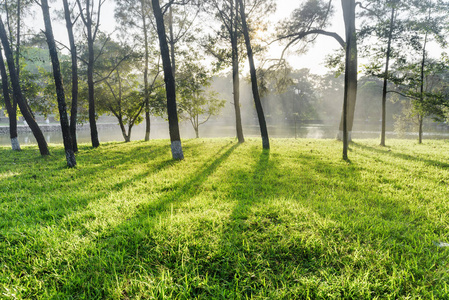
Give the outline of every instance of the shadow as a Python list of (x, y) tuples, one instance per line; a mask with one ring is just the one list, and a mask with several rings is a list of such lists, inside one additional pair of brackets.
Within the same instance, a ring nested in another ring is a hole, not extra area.
[(422, 162), (430, 166), (432, 166), (440, 168), (445, 169), (449, 168), (449, 163), (427, 159), (406, 154), (393, 152), (388, 146), (381, 149), (370, 146), (365, 145), (358, 143), (354, 143), (354, 146), (358, 148), (379, 154), (393, 157), (398, 158), (405, 160), (410, 160), (418, 162)]
[[(173, 212), (184, 209), (183, 204), (188, 205), (191, 200), (202, 192), (203, 184), (231, 155), (240, 145), (235, 143), (228, 143), (215, 151), (205, 163), (202, 159), (197, 160), (203, 162), (197, 168), (186, 170), (182, 179), (178, 180), (171, 184), (150, 188), (148, 195), (148, 201), (140, 202), (127, 221), (113, 226), (98, 236), (90, 235), (86, 243), (74, 257), (80, 258), (70, 262), (75, 272), (72, 276), (73, 280), (58, 282), (60, 290), (70, 294), (82, 292), (87, 298), (109, 298), (113, 296), (106, 291), (104, 286), (110, 282), (111, 276), (124, 276), (128, 274), (137, 272), (152, 276), (147, 271), (155, 276), (163, 274), (167, 270), (178, 267), (181, 260), (177, 248), (179, 248), (178, 239), (184, 236), (174, 236), (170, 238), (174, 244), (169, 243), (161, 248), (159, 237), (155, 235), (154, 231), (167, 227), (167, 230), (173, 230)], [(185, 161), (171, 161), (160, 164), (163, 169), (164, 163), (174, 168), (173, 173), (177, 173), (184, 168)], [(201, 144), (187, 144), (184, 150), (189, 148), (189, 155), (197, 151), (201, 151)], [(115, 274), (104, 274), (104, 260), (108, 260), (108, 270), (113, 269), (118, 273)], [(148, 298), (171, 298), (156, 288), (156, 294)], [(147, 174), (140, 174), (129, 180), (129, 184), (147, 177)], [(147, 267), (148, 263), (158, 267), (153, 270), (140, 268), (142, 263)], [(120, 298), (127, 298), (122, 294)], [(159, 266), (165, 266), (161, 270)], [(150, 262), (146, 258), (151, 258)]]
[[(149, 176), (175, 164), (172, 160), (163, 159), (167, 146), (138, 145), (128, 145), (124, 148), (118, 147), (116, 151), (107, 150), (112, 156), (104, 157), (105, 148), (112, 147), (117, 147), (117, 145), (105, 145), (104, 148), (95, 149), (77, 154), (78, 167), (71, 169), (62, 167), (65, 163), (64, 150), (60, 148), (52, 150), (53, 155), (46, 157), (39, 156), (37, 150), (28, 148), (5, 159), (0, 172), (0, 194), (5, 195), (0, 200), (0, 205), (8, 208), (2, 216), (1, 228), (7, 231), (25, 230), (34, 224), (42, 226), (53, 226), (57, 224), (63, 227), (69, 227), (74, 230), (71, 215), (84, 210), (92, 201), (97, 202), (107, 197), (112, 192), (120, 190), (136, 181)], [(95, 181), (90, 180), (93, 174), (98, 178), (103, 178), (103, 180)], [(137, 171), (132, 169), (132, 165), (141, 166)], [(21, 242), (26, 244), (25, 240), (15, 239), (15, 243)], [(135, 151), (145, 155), (134, 156)], [(136, 173), (132, 176), (128, 176), (131, 171)], [(127, 146), (130, 150), (125, 150)]]

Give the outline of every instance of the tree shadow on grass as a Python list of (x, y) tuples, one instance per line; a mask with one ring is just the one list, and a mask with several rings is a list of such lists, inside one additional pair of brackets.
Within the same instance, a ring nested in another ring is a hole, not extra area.
[[(393, 258), (385, 260), (385, 255), (391, 252), (393, 257), (407, 256), (419, 247), (420, 263), (434, 270), (437, 258), (424, 255), (434, 246), (423, 241), (421, 245), (417, 246), (422, 236), (427, 234), (422, 213), (410, 210), (406, 203), (397, 201), (381, 194), (373, 193), (361, 176), (357, 165), (333, 164), (320, 160), (317, 156), (302, 154), (297, 159), (291, 170), (281, 170), (276, 159), (270, 160), (269, 152), (263, 152), (252, 170), (230, 171), (227, 180), (232, 180), (230, 198), (236, 202), (222, 231), (220, 247), (197, 267), (199, 273), (215, 279), (214, 293), (225, 289), (229, 298), (250, 298), (254, 297), (279, 298), (325, 298), (329, 297), (366, 299), (387, 294), (396, 296), (407, 295), (410, 283), (415, 284), (413, 278), (423, 276), (422, 271), (409, 266), (403, 266)], [(351, 277), (355, 279), (365, 272), (385, 285), (380, 285), (368, 282), (351, 282)], [(199, 285), (189, 295), (195, 297), (211, 293), (207, 287)], [(245, 190), (239, 191), (242, 180), (246, 186)], [(403, 270), (405, 275), (397, 275), (394, 270)], [(369, 257), (363, 260), (359, 259), (357, 253)], [(300, 168), (303, 172), (294, 172), (293, 167)], [(283, 176), (290, 176), (289, 180), (283, 180)], [(386, 283), (394, 281), (391, 287)], [(375, 270), (380, 265), (381, 270)]]
[[(158, 242), (158, 238), (151, 234), (160, 219), (169, 220), (172, 209), (176, 210), (178, 205), (187, 202), (201, 192), (202, 184), (219, 168), (221, 164), (229, 158), (239, 144), (228, 144), (216, 150), (216, 154), (204, 163), (194, 170), (189, 170), (193, 175), (173, 184), (172, 186), (166, 187), (161, 195), (149, 195), (148, 203), (141, 203), (135, 213), (126, 221), (108, 231), (104, 231), (86, 243), (79, 252), (72, 257), (70, 263), (75, 271), (63, 281), (57, 280), (56, 284), (58, 290), (69, 294), (77, 293), (88, 298), (115, 298), (111, 293), (111, 285), (114, 281), (114, 277), (118, 276), (122, 279), (127, 276), (134, 277), (138, 273), (152, 277), (151, 274), (160, 275), (164, 268), (170, 269), (180, 264), (179, 257), (173, 248), (168, 248), (169, 244), (161, 247)], [(178, 169), (183, 167), (183, 162), (175, 162)], [(129, 180), (132, 181), (143, 179), (140, 176)], [(164, 298), (163, 293), (159, 294), (156, 297)], [(173, 236), (174, 242), (179, 237)], [(111, 270), (117, 273), (111, 274)]]
[[(60, 158), (56, 155), (63, 154), (63, 150), (56, 150), (54, 156), (47, 158), (31, 157), (27, 150), (22, 151), (14, 160), (22, 160), (22, 164), (17, 163), (22, 169), (0, 182), (1, 206), (5, 207), (5, 212), (0, 223), (0, 228), (6, 232), (11, 230), (16, 231), (19, 226), (21, 231), (33, 227), (36, 223), (43, 227), (69, 222), (68, 216), (74, 213), (82, 212), (92, 201), (97, 201), (108, 196), (111, 192), (119, 190), (133, 183), (133, 181), (142, 179), (165, 168), (174, 164), (172, 160), (161, 160), (161, 155), (166, 152), (166, 147), (152, 146), (142, 146), (132, 147), (128, 151), (120, 150), (113, 152), (113, 157), (101, 159), (96, 157), (102, 155), (96, 151), (78, 154), (82, 161), (92, 161), (92, 164), (85, 164), (75, 169), (59, 169)], [(117, 173), (123, 172), (122, 165), (143, 164), (145, 160), (146, 169), (140, 170), (133, 177), (126, 179), (126, 173), (119, 177)], [(143, 158), (133, 155), (134, 151), (144, 151), (149, 154)], [(23, 160), (28, 160), (29, 169), (24, 168)], [(102, 173), (102, 177), (97, 176)]]
[(411, 161), (422, 162), (425, 164), (443, 169), (448, 169), (449, 167), (449, 163), (418, 157), (406, 154), (394, 152), (387, 148), (388, 149), (381, 149), (359, 143), (353, 143), (354, 146), (360, 149), (366, 150), (375, 153), (396, 158), (402, 159), (407, 161)]

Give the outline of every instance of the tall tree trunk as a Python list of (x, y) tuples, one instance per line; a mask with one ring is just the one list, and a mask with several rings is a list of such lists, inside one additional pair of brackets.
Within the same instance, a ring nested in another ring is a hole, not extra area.
[(150, 112), (149, 93), (148, 89), (149, 85), (148, 83), (149, 61), (149, 55), (148, 36), (146, 18), (146, 13), (145, 0), (140, 0), (143, 26), (144, 40), (144, 51), (145, 49), (144, 58), (144, 92), (145, 114), (146, 127), (145, 130), (145, 141), (149, 141), (150, 135), (151, 124), (150, 119)]
[(2, 90), (4, 98), (5, 104), (9, 118), (9, 123), (11, 144), (12, 150), (16, 151), (20, 151), (20, 145), (18, 141), (17, 134), (17, 123), (16, 114), (13, 110), (13, 107), (11, 101), (10, 95), (9, 86), (6, 68), (3, 57), (0, 49), (0, 71), (2, 82)]
[[(348, 82), (345, 88), (348, 91), (347, 96), (347, 129), (348, 141), (352, 140), (351, 134), (353, 127), (355, 109), (357, 93), (357, 45), (355, 29), (355, 0), (341, 0), (343, 11), (345, 26), (346, 38), (350, 35), (352, 36), (351, 43), (346, 42), (346, 46), (349, 51), (350, 59), (346, 61), (347, 66), (345, 66), (345, 70), (347, 70), (348, 76)], [(340, 130), (340, 134), (344, 134), (343, 124), (344, 122), (344, 114), (342, 114), (339, 130)]]
[(230, 32), (232, 52), (232, 65), (233, 87), (233, 98), (235, 111), (236, 123), (236, 133), (239, 144), (244, 142), (244, 138), (242, 126), (240, 106), (240, 82), (239, 78), (238, 41), (238, 5), (235, 5), (235, 15), (234, 12), (234, 0), (231, 0), (231, 23)]
[(355, 25), (355, 0), (342, 0), (342, 5), (346, 31), (346, 52), (345, 75), (345, 79), (343, 111), (343, 122), (342, 126), (343, 132), (343, 159), (348, 161), (348, 144), (350, 140), (350, 131), (352, 131), (352, 127), (357, 90), (357, 49)]
[(87, 33), (88, 53), (88, 64), (87, 68), (88, 86), (88, 92), (89, 114), (89, 122), (90, 126), (91, 138), (92, 147), (96, 148), (100, 145), (98, 137), (98, 134), (96, 122), (95, 97), (94, 96), (94, 86), (93, 73), (95, 57), (94, 56), (94, 39), (92, 31), (92, 27), (93, 25), (91, 15), (90, 0), (87, 0), (86, 9), (86, 22), (87, 20), (86, 29)]
[(268, 133), (265, 119), (263, 109), (261, 104), (258, 86), (257, 79), (256, 70), (254, 62), (252, 49), (246, 20), (245, 9), (243, 4), (243, 0), (237, 0), (240, 5), (240, 12), (242, 24), (242, 27), (246, 45), (249, 64), (250, 66), (250, 71), (252, 87), (253, 96), (255, 103), (257, 113), (258, 117), (261, 134), (263, 147), (265, 149), (270, 149)]
[(72, 84), (72, 101), (70, 119), (70, 134), (72, 141), (72, 148), (74, 153), (78, 152), (77, 139), (76, 127), (77, 123), (78, 99), (78, 76), (77, 55), (77, 51), (73, 31), (73, 24), (71, 20), (70, 13), (69, 5), (67, 0), (63, 0), (65, 18), (68, 35), (70, 46), (71, 59), (72, 65), (71, 64)]
[(15, 65), (13, 55), (9, 43), (7, 34), (2, 20), (0, 16), (0, 38), (4, 48), (5, 54), (7, 60), (10, 77), (13, 89), (13, 93), (16, 97), (21, 112), (33, 133), (33, 134), (36, 139), (41, 155), (49, 155), (48, 147), (44, 137), (38, 125), (33, 116), (29, 110), (24, 97), (22, 93), (18, 77), (16, 73)]
[(180, 137), (176, 103), (176, 90), (172, 67), (170, 60), (170, 54), (167, 41), (163, 17), (159, 2), (159, 0), (152, 0), (153, 11), (156, 21), (158, 35), (160, 46), (164, 72), (164, 80), (166, 89), (167, 103), (167, 110), (169, 122), (169, 130), (171, 142), (172, 159), (178, 159), (180, 160), (184, 158)]
[(72, 145), (72, 140), (70, 134), (69, 121), (67, 115), (65, 98), (65, 94), (60, 70), (60, 66), (55, 42), (53, 34), (52, 26), (50, 16), (48, 4), (47, 0), (41, 0), (41, 6), (43, 14), (45, 26), (45, 33), (52, 63), (54, 77), (56, 89), (57, 98), (60, 121), (63, 138), (63, 142), (65, 150), (67, 165), (70, 169), (71, 168), (76, 166), (76, 161)]
[[(420, 95), (419, 100), (422, 104), (424, 101), (424, 87), (425, 69), (426, 53), (426, 49), (428, 37), (428, 33), (426, 32), (423, 45), (422, 53), (422, 57), (420, 75)], [(419, 113), (418, 115), (419, 125), (419, 144), (423, 143), (422, 142), (422, 136), (423, 124), (424, 114)], [(430, 12), (429, 10), (429, 14), (430, 16)]]
[(393, 30), (394, 22), (395, 10), (395, 6), (393, 5), (391, 12), (389, 32), (388, 35), (387, 49), (386, 54), (386, 60), (384, 76), (382, 95), (382, 119), (381, 136), (381, 140), (380, 144), (381, 146), (385, 146), (386, 130), (386, 103), (387, 89), (389, 70), (389, 65), (391, 53), (391, 46)]
[[(13, 95), (11, 111), (9, 113), (8, 111), (10, 128), (10, 133), (12, 148), (14, 150), (20, 150), (20, 145), (17, 136), (18, 136), (17, 131), (17, 104), (16, 97)], [(10, 26), (8, 3), (6, 0), (4, 4), (7, 19), (7, 23), (9, 31), (9, 36), (11, 42), (12, 40), (12, 34)]]

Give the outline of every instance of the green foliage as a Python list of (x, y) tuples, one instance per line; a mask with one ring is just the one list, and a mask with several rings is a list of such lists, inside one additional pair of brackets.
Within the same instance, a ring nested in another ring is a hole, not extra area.
[[(399, 87), (400, 91), (411, 101), (413, 109), (412, 117), (413, 116), (419, 115), (423, 117), (428, 117), (429, 116), (438, 121), (444, 121), (447, 116), (447, 109), (449, 105), (449, 91), (447, 88), (446, 84), (449, 74), (449, 69), (445, 62), (432, 60), (425, 60), (425, 66), (423, 71), (422, 68), (422, 62), (408, 64), (401, 68), (401, 72), (403, 75), (401, 79), (402, 83)], [(424, 82), (422, 82), (421, 75), (422, 70)]]
[(39, 157), (37, 147), (27, 147), (17, 153), (1, 147), (0, 184), (0, 262), (0, 291), (3, 298), (34, 299), (71, 298), (82, 299), (246, 299), (448, 299), (448, 249), (445, 245), (449, 240), (447, 225), (449, 206), (447, 199), (449, 178), (449, 144), (445, 141), (429, 141), (423, 146), (411, 141), (390, 140), (391, 148), (380, 148), (377, 140), (358, 141), (351, 146), (351, 165), (340, 160), (341, 143), (329, 140), (273, 139), (271, 152), (261, 150), (259, 140), (251, 139), (240, 145), (230, 139), (184, 140), (185, 161), (172, 161), (168, 141), (110, 143), (96, 149), (81, 144), (77, 169), (66, 168), (62, 147), (54, 147), (52, 156)]
[(199, 126), (207, 122), (211, 116), (218, 115), (223, 107), (225, 106), (225, 100), (220, 99), (216, 92), (206, 89), (210, 87), (212, 78), (208, 71), (197, 61), (193, 60), (193, 61), (184, 62), (180, 68), (178, 73), (177, 88), (177, 92), (179, 93), (178, 102), (179, 117), (183, 120), (187, 120), (190, 121), (198, 137)]

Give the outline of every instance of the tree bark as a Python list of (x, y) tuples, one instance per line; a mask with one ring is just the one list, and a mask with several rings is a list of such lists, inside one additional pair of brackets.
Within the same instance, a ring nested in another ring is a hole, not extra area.
[(18, 77), (16, 72), (14, 60), (12, 52), (9, 43), (7, 34), (2, 20), (0, 16), (0, 38), (4, 48), (5, 54), (7, 60), (10, 77), (13, 89), (13, 93), (17, 100), (21, 112), (33, 133), (33, 134), (36, 139), (41, 155), (49, 155), (49, 150), (46, 142), (41, 130), (40, 129), (32, 114), (29, 110), (24, 97), (22, 93)]
[(348, 161), (348, 154), (349, 132), (352, 131), (352, 127), (357, 91), (357, 49), (355, 25), (355, 0), (342, 0), (342, 5), (344, 17), (346, 33), (346, 52), (345, 75), (345, 80), (342, 123), (343, 137), (343, 159)]
[(49, 10), (48, 4), (47, 0), (41, 0), (41, 5), (45, 26), (45, 33), (52, 63), (53, 71), (56, 89), (57, 98), (60, 121), (63, 138), (63, 142), (65, 150), (66, 158), (68, 167), (71, 168), (76, 166), (76, 160), (73, 149), (72, 144), (72, 140), (70, 134), (69, 121), (67, 115), (64, 89), (60, 69), (60, 65), (53, 33)]
[[(420, 95), (419, 100), (422, 104), (424, 101), (424, 87), (425, 71), (426, 53), (426, 49), (428, 38), (428, 33), (426, 32), (423, 45), (422, 54), (421, 66), (420, 73)], [(423, 124), (424, 114), (419, 113), (418, 115), (419, 125), (419, 136), (418, 141), (420, 145), (422, 142), (422, 136)], [(430, 12), (429, 10), (429, 14), (430, 16)]]
[[(88, 55), (87, 72), (88, 90), (89, 116), (89, 122), (91, 135), (91, 139), (92, 147), (96, 148), (100, 145), (98, 137), (98, 134), (96, 122), (96, 115), (95, 106), (94, 89), (93, 70), (95, 61), (94, 50), (94, 43), (98, 26), (100, 24), (95, 24), (95, 28), (94, 33), (92, 32), (93, 26), (91, 7), (91, 0), (86, 0), (86, 5), (85, 14), (80, 1), (81, 0), (76, 0), (80, 11), (80, 15), (82, 19), (86, 29), (87, 35)], [(99, 4), (99, 9), (101, 6), (101, 1)], [(96, 13), (99, 14), (99, 11)]]
[(418, 132), (419, 130), (418, 135), (418, 143), (421, 144), (422, 144), (423, 130), (423, 123), (424, 117), (420, 114), (418, 114), (418, 119), (419, 125)]
[(72, 141), (72, 148), (74, 153), (78, 152), (77, 139), (76, 127), (77, 123), (78, 99), (78, 76), (77, 55), (77, 51), (73, 31), (73, 24), (71, 20), (70, 13), (69, 5), (67, 0), (63, 0), (65, 18), (68, 35), (70, 46), (71, 59), (72, 87), (72, 101), (70, 117), (70, 134)]
[(149, 141), (150, 137), (151, 122), (150, 121), (150, 112), (149, 93), (148, 88), (149, 84), (148, 83), (149, 61), (149, 55), (148, 36), (146, 19), (145, 14), (145, 0), (140, 0), (141, 8), (141, 12), (143, 25), (144, 41), (144, 47), (145, 51), (144, 56), (144, 91), (145, 113), (146, 128), (145, 131), (145, 141)]
[(121, 118), (119, 118), (119, 123), (125, 142), (129, 142), (130, 140), (130, 134), (128, 134), (126, 133), (126, 129)]
[[(348, 72), (348, 78), (347, 87), (345, 84), (345, 91), (347, 91), (347, 113), (346, 117), (348, 142), (352, 140), (351, 134), (353, 127), (355, 109), (357, 93), (357, 45), (355, 27), (355, 0), (341, 0), (343, 11), (345, 26), (347, 55), (349, 55), (349, 59), (346, 59), (345, 73)], [(344, 114), (343, 112), (339, 128), (340, 132), (344, 134)], [(348, 42), (348, 36), (351, 35), (351, 43)]]
[(9, 123), (10, 135), (12, 150), (16, 151), (20, 151), (20, 145), (18, 141), (17, 134), (17, 124), (16, 113), (13, 109), (10, 96), (9, 86), (6, 68), (2, 54), (0, 52), (0, 71), (2, 82), (2, 90), (4, 98), (6, 108), (9, 118)]
[(386, 60), (384, 76), (382, 95), (382, 119), (381, 136), (381, 140), (380, 144), (381, 146), (385, 146), (386, 130), (386, 103), (387, 89), (389, 70), (389, 65), (391, 53), (391, 46), (393, 30), (394, 22), (395, 8), (394, 4), (391, 11), (390, 23), (390, 27), (389, 29), (388, 38), (386, 56)]
[(262, 144), (264, 149), (270, 149), (268, 133), (265, 119), (263, 109), (261, 104), (258, 86), (256, 70), (254, 62), (252, 49), (249, 35), (244, 6), (242, 0), (238, 0), (240, 7), (240, 11), (243, 33), (244, 35), (250, 69), (253, 96), (255, 103), (257, 113), (258, 117), (261, 134), (262, 140)]
[[(10, 135), (11, 139), (12, 149), (20, 151), (20, 145), (17, 136), (18, 136), (17, 131), (17, 101), (15, 96), (13, 93), (12, 106), (11, 112), (8, 112), (9, 117), (10, 131)], [(9, 15), (8, 3), (6, 0), (4, 4), (7, 19), (7, 23), (9, 30), (10, 28)], [(13, 32), (9, 31), (9, 36), (11, 42), (12, 40), (12, 33)], [(6, 66), (5, 69), (6, 71)]]
[(176, 41), (174, 39), (173, 20), (173, 14), (172, 7), (170, 4), (169, 11), (169, 19), (168, 17), (169, 23), (169, 33), (170, 37), (169, 40), (170, 47), (171, 63), (173, 75), (176, 79), (176, 70), (175, 51), (175, 45)]
[(243, 143), (244, 139), (241, 116), (240, 105), (240, 82), (239, 78), (238, 41), (238, 7), (239, 6), (235, 5), (235, 15), (233, 5), (235, 0), (231, 0), (231, 21), (230, 32), (232, 52), (232, 65), (233, 87), (233, 98), (235, 111), (236, 123), (236, 132), (237, 138), (239, 143)]
[(167, 103), (167, 109), (169, 124), (169, 130), (171, 142), (172, 159), (182, 160), (184, 157), (180, 137), (176, 103), (176, 93), (175, 80), (170, 59), (170, 54), (168, 46), (163, 17), (159, 2), (159, 0), (152, 0), (153, 11), (156, 21), (158, 35), (160, 46), (164, 72), (164, 80), (166, 89)]

